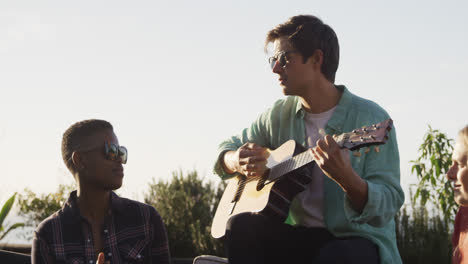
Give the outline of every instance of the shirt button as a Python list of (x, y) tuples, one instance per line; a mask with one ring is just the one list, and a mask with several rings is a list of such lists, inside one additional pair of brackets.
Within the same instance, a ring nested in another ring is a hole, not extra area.
[(139, 255), (138, 253), (137, 258), (140, 259), (141, 257), (140, 253)]
[(108, 231), (107, 229), (106, 229), (104, 229), (104, 233), (106, 233), (107, 235)]
[(110, 251), (108, 254), (109, 257), (113, 255), (112, 254)]
[(92, 264), (93, 262), (93, 260), (90, 260), (89, 263)]

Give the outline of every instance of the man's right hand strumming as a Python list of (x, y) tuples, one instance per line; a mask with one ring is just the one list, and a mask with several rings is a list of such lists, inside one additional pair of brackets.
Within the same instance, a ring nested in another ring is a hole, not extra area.
[(224, 154), (223, 159), (223, 167), (227, 173), (232, 173), (237, 172), (249, 177), (254, 176), (263, 175), (266, 169), (266, 159), (268, 154), (267, 149), (256, 144), (247, 142), (235, 151), (229, 151)]

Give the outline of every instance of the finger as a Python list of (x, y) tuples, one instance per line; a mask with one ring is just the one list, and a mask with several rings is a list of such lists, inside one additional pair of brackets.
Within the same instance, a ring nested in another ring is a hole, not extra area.
[(247, 175), (248, 176), (257, 176), (257, 173), (254, 171), (250, 171), (252, 172), (248, 172)]
[(102, 252), (101, 251), (98, 255), (98, 260), (97, 258), (96, 264), (104, 264), (105, 256), (104, 258), (104, 253)]
[(253, 164), (256, 163), (261, 163), (266, 161), (266, 158), (263, 156), (253, 156), (246, 158), (248, 164), (249, 163)]
[(253, 150), (253, 149), (257, 149), (262, 148), (261, 146), (257, 145), (258, 144), (251, 142), (249, 142), (246, 144), (246, 148)]
[(241, 166), (241, 173), (247, 176), (248, 176), (249, 172), (251, 172), (255, 171), (255, 166), (252, 166), (255, 164), (245, 164)]
[(254, 153), (259, 154), (259, 155), (264, 153), (267, 149), (267, 148), (261, 146), (255, 143), (247, 143), (243, 145), (243, 146), (245, 150), (249, 150), (253, 152)]
[(241, 149), (239, 152), (239, 158), (245, 158), (253, 156), (258, 157), (264, 159), (265, 159), (265, 155), (264, 154), (265, 150), (263, 149), (253, 150), (245, 149)]
[(239, 163), (240, 165), (251, 164), (261, 164), (266, 163), (266, 158), (262, 156), (251, 156), (247, 157), (241, 158), (239, 159)]
[(255, 164), (247, 164), (246, 166), (248, 171), (254, 171), (257, 167), (257, 165)]
[(252, 164), (246, 164), (241, 167), (241, 173), (247, 176), (251, 175), (249, 174), (251, 173), (256, 172), (259, 170), (257, 169), (252, 169), (250, 165)]
[(319, 154), (317, 150), (319, 149), (317, 148), (312, 148), (311, 151), (315, 161), (318, 166), (319, 164), (319, 167), (323, 167), (322, 166), (324, 162), (324, 160), (322, 156), (322, 155)]
[(320, 150), (324, 151), (322, 152), (327, 152), (329, 148), (329, 146), (328, 146), (326, 141), (324, 139), (320, 139), (316, 141), (316, 147), (320, 148)]
[[(314, 149), (315, 153), (322, 159), (325, 160), (329, 158), (329, 156), (327, 152), (323, 150), (320, 146), (316, 146)], [(320, 143), (323, 144), (325, 143)], [(326, 148), (325, 146), (324, 148)]]
[(329, 135), (326, 135), (325, 137), (325, 141), (327, 144), (330, 150), (331, 149), (337, 149), (341, 148), (339, 146), (333, 137)]

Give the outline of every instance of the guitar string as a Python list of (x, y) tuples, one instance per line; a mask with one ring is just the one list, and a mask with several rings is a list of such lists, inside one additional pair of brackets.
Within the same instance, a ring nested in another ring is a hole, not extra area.
[[(305, 165), (313, 161), (313, 158), (309, 151), (305, 151), (293, 157), (274, 166), (270, 170), (270, 178), (272, 182), (273, 181), (288, 173)], [(261, 176), (257, 176), (253, 177), (248, 177), (241, 182), (237, 188), (235, 198), (243, 191), (246, 184), (252, 181), (257, 180), (261, 180)]]

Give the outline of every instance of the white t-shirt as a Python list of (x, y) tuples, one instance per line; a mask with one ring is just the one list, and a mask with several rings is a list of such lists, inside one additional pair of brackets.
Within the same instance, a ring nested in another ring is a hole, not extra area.
[[(323, 212), (323, 192), (324, 194), (323, 185), (324, 177), (327, 177), (322, 171), (318, 165), (314, 165), (312, 172), (312, 180), (307, 189), (296, 196), (291, 203), (291, 216), (297, 225), (311, 227), (325, 227)], [(324, 130), (327, 123), (331, 117), (336, 107), (324, 112), (316, 114), (305, 112), (304, 121), (305, 123), (308, 148), (315, 147), (317, 140), (325, 136), (325, 132)]]

